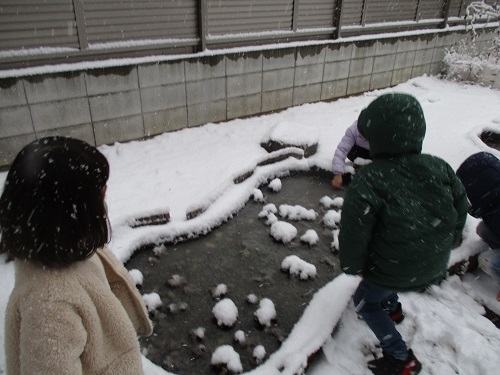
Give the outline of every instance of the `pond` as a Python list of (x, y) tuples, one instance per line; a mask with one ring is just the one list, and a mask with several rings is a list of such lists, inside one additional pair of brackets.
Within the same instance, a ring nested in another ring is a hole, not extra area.
[[(274, 193), (266, 186), (260, 187), (265, 197), (265, 203), (251, 201), (230, 220), (206, 235), (195, 240), (165, 245), (163, 249), (153, 252), (153, 245), (138, 251), (126, 265), (128, 269), (139, 269), (145, 277), (141, 293), (158, 292), (163, 304), (151, 315), (155, 328), (152, 337), (140, 339), (143, 352), (151, 361), (169, 371), (179, 375), (223, 373), (224, 369), (214, 368), (210, 363), (212, 353), (221, 345), (232, 345), (240, 357), (244, 372), (248, 372), (260, 363), (253, 355), (254, 348), (260, 344), (266, 349), (266, 358), (278, 349), (302, 314), (315, 292), (334, 278), (340, 273), (338, 256), (331, 247), (332, 229), (325, 226), (322, 219), (327, 210), (319, 203), (322, 197), (344, 196), (345, 191), (334, 191), (330, 184), (330, 175), (318, 173), (283, 178), (281, 191)], [(264, 205), (274, 203), (278, 209), (281, 204), (298, 205), (318, 212), (317, 219), (310, 221), (287, 221), (298, 229), (297, 237), (288, 245), (275, 241), (270, 235), (270, 227), (258, 215)], [(211, 310), (219, 299), (224, 297), (230, 298), (238, 308), (238, 318), (233, 327), (219, 328)], [(317, 268), (317, 278), (302, 280), (281, 270), (281, 264), (284, 258), (293, 254)], [(274, 303), (278, 318), (268, 327), (262, 327), (254, 317), (259, 303), (249, 303), (246, 298), (252, 293), (259, 299), (268, 298)], [(313, 247), (298, 240), (309, 229), (314, 229), (320, 238), (319, 243)], [(227, 288), (226, 296), (214, 297), (211, 290), (223, 283)], [(235, 341), (235, 332), (242, 330), (245, 335), (245, 344)], [(202, 337), (192, 334), (198, 327), (204, 331)]]

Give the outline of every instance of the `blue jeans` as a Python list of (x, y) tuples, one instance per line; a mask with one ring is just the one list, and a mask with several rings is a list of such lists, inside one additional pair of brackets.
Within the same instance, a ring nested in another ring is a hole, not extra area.
[(496, 283), (500, 285), (500, 249), (490, 249), (486, 251), (481, 253), (478, 258), (479, 267), (486, 273), (492, 277)]
[(364, 280), (362, 280), (355, 293), (353, 299), (356, 310), (362, 317), (380, 342), (381, 347), (383, 351), (398, 359), (403, 360), (407, 359), (408, 351), (407, 346), (388, 314), (384, 309), (394, 310), (397, 306), (398, 302), (398, 294), (392, 291), (380, 288)]
[(482, 220), (477, 227), (477, 233), (488, 245), (490, 249), (480, 254), (478, 258), (479, 266), (482, 270), (493, 278), (496, 283), (500, 285), (500, 238), (492, 231), (489, 228)]

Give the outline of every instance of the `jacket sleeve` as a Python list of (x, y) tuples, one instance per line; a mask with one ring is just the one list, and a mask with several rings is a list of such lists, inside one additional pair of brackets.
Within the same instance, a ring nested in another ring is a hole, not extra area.
[(468, 209), (469, 204), (464, 186), (451, 167), (449, 165), (449, 171), (451, 182), (451, 190), (453, 198), (454, 203), (454, 207), (457, 213), (457, 221), (455, 229), (455, 243), (458, 244), (461, 239), (463, 229), (465, 225)]
[(80, 358), (84, 350), (87, 340), (87, 334), (80, 316), (75, 307), (65, 302), (52, 302), (28, 306), (22, 310), (20, 325), (20, 374), (43, 374), (76, 375), (82, 374), (82, 364)]
[[(352, 183), (347, 193), (342, 210), (341, 223), (340, 221), (341, 228), (339, 236), (339, 245), (341, 269), (344, 273), (354, 275), (363, 274), (368, 264), (369, 245), (371, 241), (372, 233), (377, 221), (378, 212), (380, 208), (379, 200), (364, 177), (364, 173), (360, 173)], [(365, 168), (362, 172), (366, 172)]]
[(357, 121), (356, 121), (347, 129), (344, 136), (343, 136), (336, 149), (334, 155), (332, 162), (332, 171), (335, 175), (339, 174), (343, 174), (345, 171), (345, 160), (349, 152), (355, 144), (355, 136), (354, 132), (356, 131)]

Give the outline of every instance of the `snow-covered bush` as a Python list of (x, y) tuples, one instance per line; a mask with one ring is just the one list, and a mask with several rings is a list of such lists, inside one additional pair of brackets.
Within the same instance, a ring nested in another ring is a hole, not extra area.
[(485, 29), (477, 27), (476, 22), (479, 19), (490, 21), (500, 21), (500, 5), (489, 5), (482, 1), (474, 1), (467, 8), (468, 32), (465, 38), (461, 40), (458, 44), (450, 49), (445, 56), (444, 61), (446, 68), (446, 73), (449, 78), (480, 83), (484, 85), (500, 88), (500, 28), (498, 25), (495, 31), (496, 35), (490, 47), (482, 50), (479, 46), (481, 38), (481, 32)]

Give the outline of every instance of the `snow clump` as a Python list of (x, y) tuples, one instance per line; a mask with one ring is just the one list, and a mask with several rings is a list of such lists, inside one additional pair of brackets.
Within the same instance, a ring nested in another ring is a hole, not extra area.
[(278, 218), (275, 214), (271, 213), (269, 213), (267, 217), (267, 219), (265, 223), (267, 225), (271, 225), (280, 220)]
[(226, 285), (222, 283), (213, 288), (212, 291), (213, 292), (211, 292), (214, 298), (218, 298), (228, 293), (228, 289)]
[(263, 345), (258, 345), (254, 348), (253, 352), (253, 356), (256, 360), (257, 363), (261, 363), (263, 359), (264, 359), (266, 355), (266, 351)]
[(128, 272), (133, 281), (136, 286), (142, 286), (143, 282), (143, 275), (141, 271), (137, 269), (133, 269)]
[(254, 294), (248, 294), (246, 298), (246, 301), (249, 303), (253, 304), (257, 304), (258, 302), (258, 297)]
[(279, 178), (275, 178), (269, 183), (268, 188), (275, 192), (279, 192), (280, 191), (282, 187), (282, 183), (280, 179)]
[(268, 298), (264, 298), (259, 302), (259, 307), (254, 314), (261, 325), (269, 327), (271, 325), (271, 321), (276, 318), (277, 314), (276, 312), (274, 303)]
[(203, 327), (197, 327), (191, 331), (192, 336), (198, 340), (200, 341), (204, 340), (205, 336), (206, 329)]
[(217, 303), (212, 310), (215, 317), (219, 326), (225, 326), (230, 327), (234, 325), (238, 317), (238, 310), (236, 306), (232, 300), (228, 298), (224, 298)]
[(167, 284), (173, 288), (181, 286), (184, 282), (184, 278), (181, 276), (177, 274), (173, 274), (167, 281)]
[(155, 256), (158, 257), (162, 254), (166, 252), (166, 247), (163, 243), (162, 245), (157, 245), (159, 246), (154, 247), (152, 251)]
[(262, 208), (262, 209), (258, 215), (259, 218), (267, 218), (270, 213), (276, 214), (278, 211), (275, 205), (276, 204), (270, 203), (266, 205)]
[(319, 243), (319, 237), (316, 231), (312, 229), (308, 229), (300, 238), (300, 241), (309, 244), (309, 246), (313, 246)]
[(264, 198), (263, 194), (261, 190), (257, 188), (255, 188), (252, 195), (255, 202), (264, 202)]
[(234, 335), (234, 337), (235, 341), (239, 343), (241, 345), (245, 345), (246, 343), (246, 337), (244, 331), (241, 330), (237, 330)]
[(295, 238), (297, 234), (297, 230), (292, 224), (282, 221), (277, 221), (271, 225), (270, 233), (273, 238), (278, 241), (282, 241), (284, 244), (291, 242)]
[(325, 196), (321, 198), (320, 201), (319, 201), (322, 206), (327, 209), (331, 207), (332, 207), (333, 203), (333, 199), (328, 196)]
[(372, 163), (372, 160), (370, 159), (365, 159), (360, 157), (356, 157), (353, 162), (355, 166), (356, 165), (359, 166), (364, 166)]
[(158, 307), (162, 305), (162, 302), (160, 297), (156, 292), (152, 292), (152, 293), (142, 295), (143, 299), (149, 313), (151, 313), (155, 312)]
[(339, 229), (335, 229), (332, 231), (333, 239), (330, 246), (331, 246), (331, 248), (338, 252), (339, 248), (339, 235), (340, 231)]
[(282, 270), (289, 271), (290, 274), (299, 276), (301, 280), (305, 280), (309, 278), (314, 278), (317, 274), (315, 266), (309, 263), (304, 261), (298, 257), (294, 255), (285, 258), (281, 265)]
[(341, 217), (341, 211), (330, 210), (324, 215), (323, 220), (325, 226), (332, 228), (337, 228), (339, 223), (340, 223)]
[(215, 366), (224, 365), (226, 366), (228, 370), (234, 373), (241, 373), (243, 370), (239, 354), (235, 351), (233, 347), (229, 345), (222, 345), (217, 348), (213, 353), (211, 359), (211, 364)]
[(317, 213), (312, 209), (307, 209), (299, 205), (292, 206), (287, 204), (284, 204), (279, 206), (279, 213), (281, 217), (296, 221), (301, 220), (315, 220), (317, 217)]
[(344, 202), (344, 198), (340, 197), (330, 198), (329, 196), (325, 196), (320, 199), (320, 203), (324, 208), (328, 209), (332, 207), (340, 208), (342, 207)]

